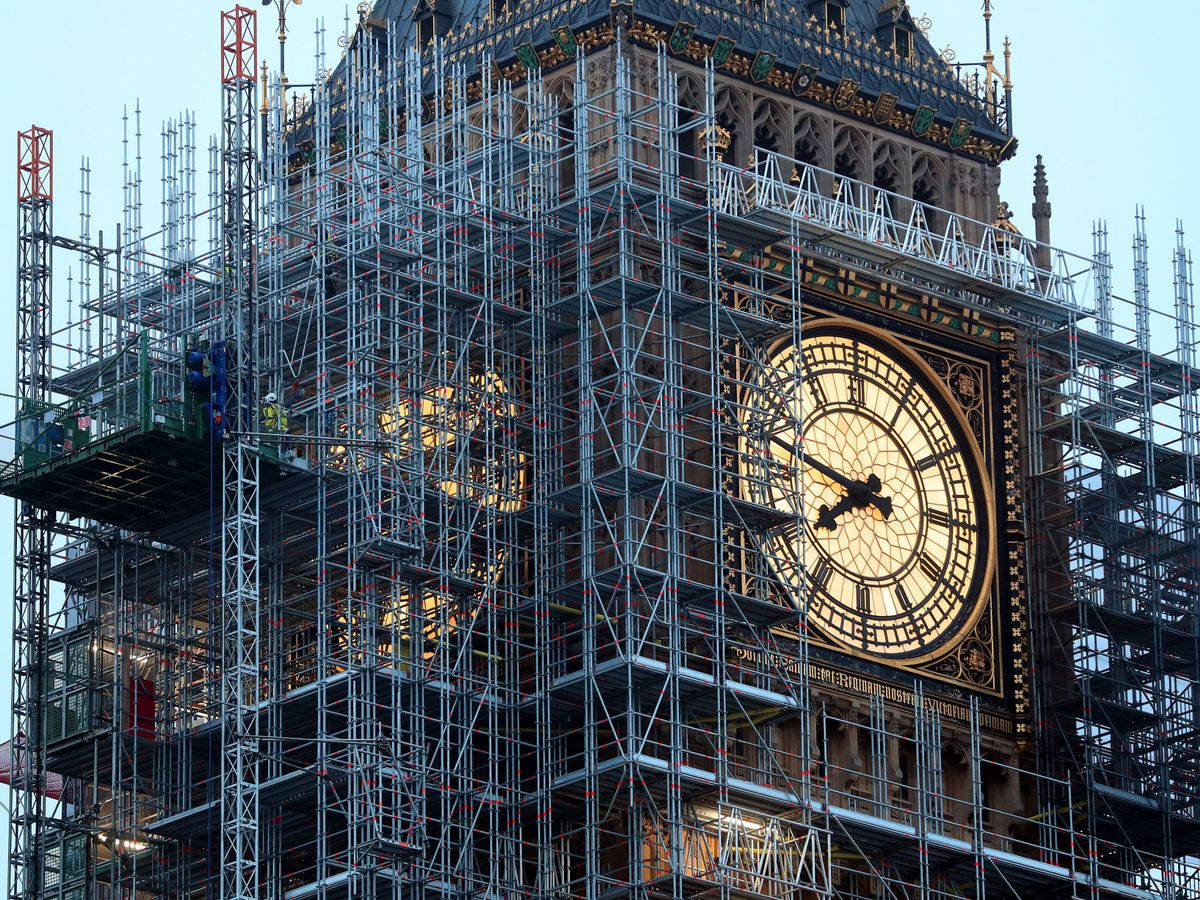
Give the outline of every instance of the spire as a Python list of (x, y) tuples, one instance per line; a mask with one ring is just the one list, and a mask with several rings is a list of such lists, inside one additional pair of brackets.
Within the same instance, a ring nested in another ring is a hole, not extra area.
[(1051, 205), (1049, 201), (1049, 190), (1043, 158), (1039, 153), (1036, 161), (1035, 170), (1032, 213), (1035, 224), (1035, 237), (1039, 244), (1037, 264), (1042, 268), (1049, 268), (1050, 260), (1049, 244), (1050, 236)]

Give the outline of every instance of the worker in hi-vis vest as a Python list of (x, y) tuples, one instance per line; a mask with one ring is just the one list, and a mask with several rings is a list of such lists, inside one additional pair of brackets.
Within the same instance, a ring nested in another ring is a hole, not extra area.
[(269, 392), (264, 399), (264, 405), (262, 411), (262, 420), (265, 431), (286, 433), (288, 429), (288, 414), (287, 409), (277, 402), (277, 398), (275, 392)]

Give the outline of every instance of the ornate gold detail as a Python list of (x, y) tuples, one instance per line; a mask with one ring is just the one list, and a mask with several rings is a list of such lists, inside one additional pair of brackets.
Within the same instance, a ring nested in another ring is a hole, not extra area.
[(718, 124), (714, 124), (701, 130), (698, 137), (700, 149), (706, 151), (711, 140), (718, 154), (724, 153), (731, 146), (732, 138), (731, 132)]

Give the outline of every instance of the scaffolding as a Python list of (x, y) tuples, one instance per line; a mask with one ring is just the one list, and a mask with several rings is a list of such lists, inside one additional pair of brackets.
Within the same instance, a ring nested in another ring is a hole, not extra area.
[[(1180, 235), (1173, 312), (1152, 311), (1140, 228), (1137, 289), (1131, 305), (1113, 295), (1105, 245), (1081, 258), (759, 148), (745, 168), (721, 158), (711, 65), (697, 109), (684, 103), (670, 58), (616, 43), (569, 61), (574, 77), (551, 88), (537, 68), (513, 84), (494, 67), (411, 46), (390, 26), (361, 27), (301, 118), (287, 117), (282, 84), (271, 83), (266, 144), (255, 146), (255, 15), (242, 7), (223, 17), (222, 136), (209, 145), (209, 202), (197, 204), (195, 124), (187, 114), (163, 126), (163, 230), (142, 234), (140, 112), (122, 241), (91, 246), (90, 167), (81, 166), (79, 241), (52, 237), (48, 132), (30, 131), (29, 182), (22, 180), (17, 437), (0, 489), (18, 499), (10, 897), (775, 897), (1199, 897), (1197, 784), (1198, 584), (1196, 331), (1189, 260)], [(947, 725), (916, 682), (909, 708), (873, 695), (865, 722), (826, 706), (809, 680), (806, 628), (804, 592), (781, 604), (772, 533), (803, 533), (804, 510), (767, 502), (780, 479), (798, 486), (804, 469), (754, 451), (775, 427), (800, 435), (801, 367), (781, 365), (772, 347), (800, 342), (814, 310), (804, 273), (821, 266), (878, 273), (1011, 329), (1027, 352), (1026, 508), (1038, 693), (1036, 763), (1014, 768), (985, 757), (979, 700), (964, 727)], [(66, 324), (50, 322), (51, 243), (81, 253), (79, 297)], [(965, 786), (950, 786), (943, 754), (952, 730), (967, 742)], [(917, 760), (910, 777), (896, 777), (897, 754)], [(325, 72), (324, 32), (317, 30), (315, 70)]]

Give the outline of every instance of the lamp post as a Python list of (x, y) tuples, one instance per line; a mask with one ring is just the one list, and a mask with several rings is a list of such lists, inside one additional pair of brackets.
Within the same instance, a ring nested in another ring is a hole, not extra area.
[(278, 37), (280, 49), (280, 81), (286, 93), (287, 81), (285, 63), (285, 49), (287, 28), (286, 23), (286, 16), (289, 5), (302, 5), (303, 0), (262, 0), (263, 7), (276, 6), (278, 11)]

